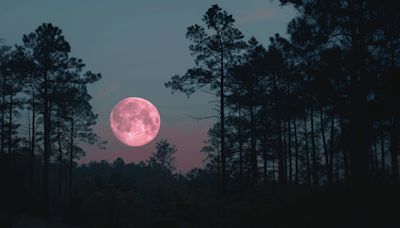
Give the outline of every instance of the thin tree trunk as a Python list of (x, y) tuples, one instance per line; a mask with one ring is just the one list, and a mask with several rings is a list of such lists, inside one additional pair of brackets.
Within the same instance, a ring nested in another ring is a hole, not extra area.
[(288, 158), (287, 141), (287, 133), (286, 121), (284, 120), (282, 120), (283, 128), (283, 153), (285, 176), (285, 182), (288, 183), (288, 176), (289, 172), (288, 167), (289, 169), (288, 162)]
[(291, 116), (289, 116), (289, 118), (287, 122), (288, 132), (288, 145), (287, 152), (288, 158), (289, 169), (288, 171), (289, 173), (288, 180), (290, 186), (292, 184), (293, 170), (292, 160), (291, 141)]
[(305, 144), (306, 160), (307, 178), (307, 182), (308, 186), (311, 186), (311, 175), (310, 162), (310, 158), (308, 142), (307, 129), (307, 114), (306, 112), (304, 119), (304, 138)]
[(323, 108), (321, 105), (320, 110), (320, 123), (322, 140), (324, 153), (325, 161), (325, 167), (327, 175), (328, 183), (330, 186), (332, 183), (332, 175), (330, 172), (330, 164), (329, 156), (327, 148), (325, 132), (324, 119), (323, 112)]
[[(283, 190), (285, 189), (287, 181), (286, 174), (285, 159), (284, 144), (285, 138), (282, 139), (282, 125), (280, 120), (279, 119), (278, 126), (278, 170), (278, 174), (280, 189)], [(284, 136), (285, 135), (283, 131), (283, 138)]]
[(239, 106), (239, 114), (238, 127), (238, 131), (239, 149), (239, 173), (240, 185), (241, 193), (243, 193), (243, 158), (242, 143), (243, 145), (242, 138), (242, 133), (241, 120), (242, 116), (241, 112), (241, 108)]
[(6, 104), (5, 100), (6, 96), (6, 79), (5, 75), (3, 75), (2, 88), (2, 112), (1, 117), (2, 115), (1, 134), (2, 137), (1, 142), (1, 154), (4, 155), (5, 145), (5, 120)]
[(13, 113), (13, 98), (12, 83), (10, 83), (11, 87), (10, 95), (9, 112), (9, 119), (8, 123), (9, 127), (8, 132), (8, 154), (11, 155), (12, 149), (12, 135), (13, 129), (12, 125), (13, 117), (12, 119)]
[(225, 151), (225, 127), (224, 100), (224, 50), (221, 39), (220, 42), (221, 51), (220, 66), (220, 95), (219, 93), (220, 99), (220, 124), (221, 150), (221, 188), (222, 198), (224, 198), (226, 194), (226, 171), (225, 156), (226, 158)]
[[(220, 179), (221, 175), (221, 156), (220, 149), (218, 146), (217, 155), (217, 161), (216, 159), (217, 165), (217, 175)], [(221, 190), (221, 185), (220, 187), (221, 182), (219, 178), (218, 183), (218, 187), (219, 189), (217, 190)]]
[[(28, 132), (28, 136), (27, 138), (30, 143), (32, 142), (30, 142), (31, 136), (31, 126), (32, 128), (31, 121), (31, 110), (28, 109), (27, 112), (27, 122)], [(27, 189), (29, 197), (30, 199), (32, 195), (31, 193), (31, 189), (30, 176), (29, 176), (30, 174), (28, 173), (28, 180), (27, 184), (28, 188)], [(30, 168), (30, 158), (31, 154), (29, 152), (29, 164), (28, 162), (29, 169), (28, 167), (29, 171), (27, 172), (30, 172), (31, 171)]]
[(29, 176), (29, 186), (30, 192), (33, 192), (33, 181), (34, 173), (35, 151), (35, 121), (36, 117), (35, 103), (35, 94), (32, 89), (32, 120), (31, 127), (32, 125), (31, 143), (30, 160), (29, 171), (30, 169)]
[[(14, 104), (13, 97), (14, 99), (13, 92), (13, 78), (14, 77), (10, 76), (10, 89), (9, 94), (10, 98), (9, 103), (9, 107), (8, 126), (8, 154), (11, 159), (10, 166), (10, 171), (14, 173), (10, 176), (16, 176), (16, 160), (14, 156), (12, 156), (13, 149), (12, 133), (13, 135), (13, 110)], [(15, 178), (11, 178), (11, 182), (14, 187), (16, 184), (16, 180)]]
[(341, 132), (342, 150), (343, 157), (344, 175), (344, 179), (346, 184), (348, 183), (349, 179), (348, 154), (347, 146), (344, 133), (345, 130), (344, 129), (343, 117), (341, 115), (340, 118), (340, 123), (341, 127), (340, 128), (341, 130), (340, 134)]
[(310, 108), (311, 130), (310, 135), (311, 133), (312, 152), (312, 160), (313, 166), (312, 164), (313, 182), (316, 187), (317, 186), (319, 185), (319, 182), (317, 168), (318, 168), (316, 150), (316, 146), (314, 128), (314, 118), (313, 105), (311, 105)]
[(59, 180), (58, 185), (58, 194), (61, 194), (62, 188), (62, 161), (63, 157), (62, 154), (61, 137), (61, 130), (60, 132), (61, 125), (60, 116), (58, 115), (57, 139), (59, 152), (59, 171), (58, 175)]
[(398, 181), (398, 164), (397, 137), (397, 119), (394, 115), (392, 118), (391, 129), (391, 135), (390, 139), (391, 143), (391, 160), (392, 176), (392, 180), (395, 185)]
[(48, 85), (47, 70), (44, 75), (44, 79), (43, 84), (44, 90), (43, 97), (44, 101), (43, 112), (43, 117), (44, 145), (43, 160), (44, 158), (43, 173), (43, 189), (45, 213), (46, 216), (49, 216), (49, 208), (48, 187), (49, 186), (48, 179), (49, 164), (50, 152), (50, 121), (49, 104)]
[[(333, 181), (333, 158), (334, 150), (335, 136), (334, 132), (335, 122), (335, 116), (333, 111), (332, 109), (331, 118), (330, 135), (330, 141), (329, 158), (330, 162), (329, 164), (330, 182), (332, 185)], [(329, 180), (328, 181), (329, 183)]]
[[(397, 142), (398, 144), (397, 131), (397, 114), (393, 114), (392, 119), (391, 140), (391, 156), (392, 176), (392, 180), (394, 184), (397, 184), (399, 180), (398, 161), (398, 147)], [(393, 70), (396, 66), (395, 58), (395, 54), (396, 48), (393, 41), (394, 37), (390, 37), (389, 40), (390, 40), (391, 52), (391, 66)], [(397, 74), (396, 77), (398, 76)]]
[(299, 165), (298, 148), (298, 139), (297, 130), (296, 117), (294, 114), (293, 119), (294, 132), (295, 154), (295, 184), (297, 187), (298, 183), (298, 175)]
[(253, 104), (251, 104), (250, 107), (250, 122), (251, 130), (250, 128), (251, 139), (250, 137), (251, 145), (251, 163), (252, 179), (252, 183), (253, 189), (257, 183), (258, 174), (257, 159), (256, 149), (255, 128), (254, 112), (253, 108)]
[(368, 167), (371, 173), (372, 175), (374, 170), (373, 167), (373, 158), (374, 152), (373, 148), (373, 144), (371, 141), (369, 148), (369, 167)]
[(268, 181), (267, 168), (267, 153), (266, 149), (264, 149), (263, 156), (264, 156), (263, 163), (263, 170), (264, 182), (266, 185)]
[(275, 183), (277, 179), (276, 180), (277, 172), (276, 166), (275, 162), (276, 163), (275, 159), (272, 159), (272, 175), (273, 173), (272, 178), (273, 183)]
[(375, 141), (374, 144), (374, 170), (376, 174), (378, 170), (378, 150), (377, 141)]
[[(264, 173), (264, 183), (267, 184), (268, 180), (268, 166), (267, 168), (268, 162), (268, 154), (267, 152), (268, 146), (266, 145), (263, 150), (264, 152), (264, 162), (263, 166), (264, 170), (263, 169)], [(268, 140), (268, 137), (266, 132), (265, 132), (264, 137), (265, 142), (263, 143), (267, 144)], [(267, 120), (266, 122), (265, 131), (267, 131), (268, 127), (267, 124)]]
[[(285, 161), (283, 148), (282, 133), (282, 126), (280, 115), (279, 113), (280, 111), (277, 105), (276, 106), (275, 113), (274, 119), (275, 117), (276, 123), (277, 131), (277, 141), (276, 146), (278, 161), (278, 174), (279, 190), (282, 191), (284, 190), (286, 186), (285, 167), (284, 165)], [(277, 104), (279, 101), (278, 95), (277, 94), (276, 75), (273, 75), (273, 88), (274, 98), (273, 98), (276, 103)]]
[(335, 178), (337, 183), (339, 183), (340, 179), (340, 157), (338, 151), (335, 155), (336, 164), (335, 168), (336, 166), (336, 170), (335, 174), (336, 174)]
[(382, 176), (384, 180), (386, 176), (386, 170), (385, 147), (384, 127), (384, 126), (383, 122), (384, 121), (380, 120), (380, 138), (381, 156), (381, 164)]
[(68, 192), (68, 196), (70, 202), (72, 195), (72, 175), (73, 165), (74, 147), (74, 121), (73, 112), (71, 116), (71, 120), (70, 139), (70, 148), (69, 171), (69, 175)]

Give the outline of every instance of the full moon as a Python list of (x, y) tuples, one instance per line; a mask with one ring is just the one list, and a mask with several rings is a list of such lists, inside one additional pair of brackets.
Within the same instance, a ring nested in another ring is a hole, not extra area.
[(130, 97), (122, 100), (114, 107), (110, 115), (110, 126), (115, 136), (124, 144), (135, 147), (147, 144), (155, 138), (160, 128), (160, 115), (156, 107), (148, 101), (144, 99), (136, 97)]

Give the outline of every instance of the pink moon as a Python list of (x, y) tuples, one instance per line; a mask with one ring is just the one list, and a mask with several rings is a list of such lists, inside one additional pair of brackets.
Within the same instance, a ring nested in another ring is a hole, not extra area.
[(160, 115), (156, 107), (148, 101), (144, 99), (136, 97), (130, 97), (122, 100), (114, 107), (110, 115), (110, 126), (115, 136), (123, 143), (129, 146), (135, 147), (147, 144), (155, 138), (160, 128)]

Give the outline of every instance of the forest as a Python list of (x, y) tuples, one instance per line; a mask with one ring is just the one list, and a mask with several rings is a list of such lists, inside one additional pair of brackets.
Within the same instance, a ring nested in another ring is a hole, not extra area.
[(209, 131), (202, 152), (206, 154), (203, 168), (195, 168), (185, 173), (176, 170), (174, 158), (177, 148), (166, 139), (159, 140), (150, 159), (136, 163), (126, 163), (121, 157), (113, 161), (95, 161), (80, 165), (79, 160), (85, 153), (82, 144), (92, 144), (104, 149), (108, 144), (93, 131), (98, 116), (93, 110), (88, 86), (96, 86), (102, 75), (87, 69), (82, 59), (71, 56), (71, 47), (60, 28), (50, 23), (44, 23), (22, 37), (22, 43), (12, 47), (0, 42), (0, 181), (0, 227), (64, 227), (400, 227), (396, 208), (400, 205), (398, 155), (400, 144), (400, 106), (397, 100), (400, 96), (400, 3), (383, 0), (282, 0), (273, 2), (284, 7), (294, 7), (297, 13), (287, 26), (287, 34), (277, 34), (269, 38), (268, 46), (263, 45), (253, 37), (248, 39), (236, 26), (234, 16), (217, 5), (212, 5), (203, 15), (199, 15), (199, 24), (188, 26), (186, 36), (190, 43), (189, 49), (193, 58), (193, 66), (165, 82), (165, 88), (173, 93), (190, 96), (195, 93), (214, 94), (214, 126)]

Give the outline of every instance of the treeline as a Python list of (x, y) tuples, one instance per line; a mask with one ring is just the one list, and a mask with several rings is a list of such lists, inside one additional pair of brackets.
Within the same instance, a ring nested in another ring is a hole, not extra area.
[[(216, 216), (199, 208), (198, 198), (211, 200), (215, 191), (214, 186), (210, 181), (214, 178), (207, 174), (205, 170), (195, 169), (185, 175), (175, 172), (175, 159), (176, 147), (163, 139), (156, 143), (155, 150), (148, 160), (137, 163), (125, 163), (122, 158), (118, 158), (114, 161), (94, 161), (74, 167), (73, 172), (73, 186), (71, 195), (57, 192), (59, 179), (63, 184), (68, 183), (69, 177), (64, 175), (60, 180), (58, 175), (59, 165), (55, 162), (49, 162), (49, 215), (44, 214), (42, 189), (27, 189), (27, 182), (30, 171), (25, 169), (28, 157), (21, 151), (0, 160), (0, 174), (2, 186), (0, 190), (0, 227), (39, 226), (64, 227), (76, 227), (172, 227), (189, 223), (209, 224), (211, 221), (202, 221), (204, 215), (211, 216), (214, 220)], [(38, 158), (35, 161), (35, 172), (41, 171), (43, 167), (43, 160)], [(42, 179), (41, 175), (36, 175), (35, 183), (41, 183)], [(12, 162), (12, 167), (8, 166), (6, 162)], [(7, 176), (15, 179), (7, 180)]]
[[(71, 56), (71, 48), (59, 28), (50, 24), (42, 24), (35, 31), (23, 36), (21, 45), (9, 46), (3, 41), (0, 45), (0, 128), (0, 158), (2, 166), (2, 198), (6, 200), (13, 192), (28, 192), (32, 203), (34, 198), (40, 198), (43, 211), (47, 214), (55, 194), (61, 199), (70, 198), (72, 191), (72, 170), (75, 165), (75, 161), (83, 155), (82, 142), (103, 146), (104, 142), (92, 131), (92, 127), (96, 122), (97, 114), (93, 113), (92, 107), (89, 102), (92, 98), (86, 87), (102, 78), (100, 74), (84, 70), (85, 66), (82, 60)], [(49, 192), (49, 186), (58, 186), (54, 189)], [(49, 172), (49, 166), (53, 166), (51, 176)], [(17, 198), (25, 195), (21, 194)]]
[(399, 106), (398, 102), (400, 83), (400, 28), (397, 23), (400, 17), (400, 4), (384, 1), (348, 0), (320, 1), (308, 0), (281, 1), (283, 6), (292, 5), (299, 14), (287, 24), (288, 39), (277, 34), (270, 38), (268, 47), (264, 47), (254, 38), (245, 41), (243, 34), (235, 26), (233, 16), (214, 4), (203, 16), (202, 25), (194, 25), (188, 28), (186, 36), (192, 43), (189, 47), (196, 64), (184, 74), (175, 76), (165, 84), (167, 88), (190, 95), (199, 90), (208, 90), (217, 96), (218, 121), (209, 132), (208, 145), (202, 149), (207, 155), (207, 167), (220, 175), (220, 189), (223, 196), (230, 192), (256, 189), (263, 184), (275, 186), (280, 190), (302, 186), (329, 186), (335, 184), (346, 185), (355, 190), (363, 189), (370, 184), (385, 183), (398, 184)]

